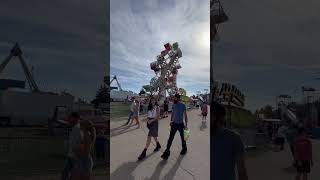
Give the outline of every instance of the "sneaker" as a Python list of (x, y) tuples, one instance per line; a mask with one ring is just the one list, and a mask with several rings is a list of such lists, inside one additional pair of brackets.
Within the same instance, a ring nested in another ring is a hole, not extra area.
[(158, 152), (161, 148), (161, 146), (159, 142), (157, 142), (156, 149), (155, 147), (154, 152)]
[(161, 158), (165, 160), (167, 160), (168, 159), (170, 155), (170, 151), (168, 150), (167, 150), (162, 154)]
[(187, 152), (187, 148), (183, 148), (181, 152), (180, 151), (180, 155), (185, 155)]

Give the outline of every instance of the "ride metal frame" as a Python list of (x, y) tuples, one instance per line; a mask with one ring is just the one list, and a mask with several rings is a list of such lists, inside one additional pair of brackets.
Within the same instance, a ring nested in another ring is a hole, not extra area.
[(150, 64), (150, 67), (155, 73), (157, 75), (150, 80), (151, 93), (154, 95), (158, 96), (159, 101), (162, 98), (166, 97), (166, 93), (168, 93), (170, 97), (171, 96), (178, 92), (179, 92), (176, 81), (178, 70), (181, 69), (181, 64), (180, 66), (179, 60), (182, 56), (182, 52), (177, 42), (176, 42), (172, 44), (168, 43), (164, 45), (165, 49), (159, 54), (161, 55), (156, 56), (156, 61), (155, 61)]
[(40, 91), (36, 82), (33, 77), (33, 76), (28, 67), (23, 57), (22, 56), (22, 51), (17, 42), (11, 50), (9, 55), (0, 65), (0, 74), (1, 74), (8, 64), (12, 58), (17, 57), (18, 57), (19, 60), (22, 66), (24, 73), (26, 77), (31, 90), (31, 91), (36, 92), (40, 92)]

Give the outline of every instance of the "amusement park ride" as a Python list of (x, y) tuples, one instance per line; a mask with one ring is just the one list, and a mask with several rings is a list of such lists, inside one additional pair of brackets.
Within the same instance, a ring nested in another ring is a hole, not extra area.
[(245, 97), (239, 89), (234, 85), (228, 83), (224, 83), (214, 82), (213, 85), (212, 94), (214, 102), (215, 101), (221, 102), (225, 102), (231, 105), (238, 107), (243, 107), (245, 103)]
[[(14, 57), (18, 57), (19, 60), (21, 64), (27, 80), (29, 84), (31, 91), (36, 92), (40, 92), (40, 91), (37, 84), (33, 77), (31, 72), (28, 67), (25, 61), (22, 56), (22, 51), (19, 46), (17, 42), (11, 50), (9, 55), (0, 65), (0, 74), (1, 74), (11, 60), (13, 60)], [(7, 86), (8, 89), (10, 84), (10, 86), (20, 86), (17, 88), (24, 88), (24, 83), (23, 81), (11, 80), (2, 80), (2, 82), (7, 82), (5, 83), (0, 83), (3, 84), (8, 84), (8, 88)]]
[(169, 97), (177, 93), (181, 95), (186, 95), (186, 91), (181, 88), (178, 88), (176, 82), (178, 71), (181, 67), (181, 66), (178, 59), (182, 57), (182, 52), (177, 42), (176, 42), (172, 44), (168, 43), (164, 45), (165, 49), (165, 50), (161, 51), (160, 55), (156, 56), (156, 61), (155, 61), (150, 64), (150, 68), (155, 72), (156, 76), (152, 78), (150, 82), (151, 92), (154, 95), (158, 96), (159, 101), (160, 100), (166, 97), (167, 93), (168, 93)]
[(219, 25), (227, 21), (228, 21), (229, 18), (228, 17), (224, 11), (221, 4), (219, 0), (210, 0), (210, 39), (211, 43), (210, 58), (211, 69), (210, 67), (211, 81), (211, 95), (210, 99), (213, 100), (215, 99), (213, 91), (215, 91), (214, 88), (214, 84), (217, 84), (214, 82), (213, 73), (213, 43), (218, 41), (219, 40), (218, 35), (218, 31)]
[(225, 22), (229, 20), (229, 19), (225, 12), (224, 11), (222, 6), (220, 0), (210, 0), (210, 33), (211, 41), (218, 41), (218, 29), (220, 24)]

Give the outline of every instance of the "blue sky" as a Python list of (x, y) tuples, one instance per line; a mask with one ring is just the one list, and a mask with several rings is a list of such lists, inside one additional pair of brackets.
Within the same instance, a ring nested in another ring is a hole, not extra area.
[[(35, 79), (42, 90), (56, 91), (65, 89), (76, 96), (90, 100), (95, 96), (97, 90), (102, 83), (103, 77), (107, 73), (107, 41), (109, 41), (107, 27), (107, 4), (104, 0), (100, 0), (90, 3), (85, 0), (66, 0), (45, 1), (31, 0), (27, 1), (9, 0), (2, 0), (0, 8), (0, 25), (2, 23), (0, 37), (0, 62), (3, 61), (16, 41), (19, 42), (23, 51), (23, 55), (29, 67), (34, 66), (34, 72)], [(3, 73), (0, 78), (9, 78), (23, 80), (25, 79), (21, 66), (17, 61), (11, 61)]]
[(178, 41), (184, 57), (179, 60), (182, 68), (179, 72), (177, 81), (178, 86), (187, 90), (187, 95), (191, 95), (199, 90), (208, 89), (210, 77), (210, 52), (209, 25), (210, 21), (209, 12), (209, 0), (182, 0), (141, 0), (137, 1), (133, 0), (111, 0), (110, 4), (111, 10), (110, 18), (111, 23), (110, 36), (110, 51), (111, 55), (110, 62), (110, 67), (111, 77), (116, 74), (123, 89), (130, 90), (137, 92), (141, 89), (142, 85), (149, 84), (150, 79), (156, 74), (150, 69), (150, 63), (154, 61), (156, 56), (164, 49), (163, 45), (168, 42), (173, 43)]
[(318, 0), (310, 0), (305, 3), (298, 0), (263, 0), (259, 1), (251, 0), (224, 0), (222, 2), (225, 10), (231, 19), (224, 24), (220, 25), (219, 31), (220, 35), (220, 42), (216, 43), (214, 50), (214, 77), (218, 80), (229, 82), (237, 85), (244, 93), (247, 99), (246, 104), (249, 109), (254, 110), (259, 107), (269, 104), (275, 105), (275, 96), (282, 94), (288, 94), (293, 95), (297, 100), (301, 95), (301, 86), (311, 86), (315, 88), (320, 88), (320, 81), (314, 80), (315, 78), (320, 76), (320, 65), (319, 61), (320, 53), (318, 44), (320, 40), (320, 17), (318, 11), (320, 4)]

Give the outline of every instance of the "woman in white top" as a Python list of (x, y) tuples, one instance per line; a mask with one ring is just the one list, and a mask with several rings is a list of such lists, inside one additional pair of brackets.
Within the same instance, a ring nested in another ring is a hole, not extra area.
[(145, 158), (146, 156), (146, 152), (151, 142), (151, 138), (153, 137), (156, 142), (156, 147), (154, 151), (155, 152), (159, 151), (161, 147), (159, 142), (158, 139), (158, 122), (160, 118), (160, 108), (158, 104), (154, 98), (151, 98), (149, 103), (148, 110), (147, 126), (149, 130), (149, 131), (145, 147), (138, 159), (141, 160)]

